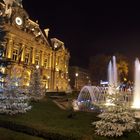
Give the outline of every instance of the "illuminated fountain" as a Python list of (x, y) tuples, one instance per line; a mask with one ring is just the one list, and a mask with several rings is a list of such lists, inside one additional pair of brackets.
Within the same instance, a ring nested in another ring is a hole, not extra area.
[[(107, 97), (108, 93), (111, 95), (118, 93), (120, 93), (120, 102), (125, 103), (126, 106), (130, 107), (130, 103), (131, 104), (131, 108), (133, 109), (135, 113), (135, 117), (140, 118), (140, 63), (138, 59), (136, 59), (135, 64), (135, 72), (134, 89), (133, 95), (128, 93), (132, 93), (132, 91), (127, 91), (127, 92), (125, 95), (122, 91), (118, 91), (117, 87), (118, 85), (118, 77), (117, 72), (116, 59), (114, 55), (112, 59), (109, 63), (108, 66), (108, 82), (109, 86), (108, 87), (92, 86), (84, 86), (81, 90), (79, 94), (78, 99), (73, 103), (77, 103), (73, 105), (76, 106), (76, 110), (89, 110), (94, 110), (94, 103), (104, 104), (108, 106), (110, 106), (114, 105), (114, 104), (110, 98), (114, 96), (109, 96)], [(121, 92), (122, 94), (124, 96), (121, 96)], [(133, 103), (132, 100), (132, 96), (133, 98)], [(77, 109), (77, 105), (79, 108)], [(126, 99), (127, 96), (127, 101)], [(118, 95), (119, 97), (119, 94)]]
[(133, 95), (134, 93), (133, 99), (132, 108), (136, 110), (136, 114), (135, 112), (136, 116), (136, 117), (140, 118), (140, 63), (138, 59), (136, 59), (135, 62), (135, 75), (134, 79), (135, 77), (134, 82), (134, 91)]
[[(114, 55), (112, 58), (112, 61), (109, 62), (108, 69), (108, 85), (109, 85), (108, 89), (108, 93), (110, 94), (114, 94), (115, 91), (113, 90), (116, 89), (117, 85), (117, 71), (116, 58)], [(111, 99), (106, 99), (106, 103), (104, 104), (109, 105), (113, 105), (110, 100)]]
[(110, 83), (107, 83), (111, 86), (113, 86), (117, 87), (117, 69), (116, 62), (116, 58), (114, 55), (112, 59), (114, 61), (110, 61), (108, 67), (108, 82)]
[(92, 86), (84, 86), (81, 90), (78, 97), (76, 102), (73, 102), (73, 104), (74, 110), (78, 110), (77, 109), (77, 105), (79, 107), (78, 109), (81, 110), (96, 110), (95, 106), (93, 105), (97, 103), (102, 104), (104, 104), (109, 106), (110, 105), (114, 105), (109, 98), (106, 98), (106, 93), (113, 94), (114, 94), (115, 91), (117, 86), (117, 73), (116, 58), (114, 55), (112, 58), (112, 61), (109, 62), (108, 69), (108, 75), (109, 87)]

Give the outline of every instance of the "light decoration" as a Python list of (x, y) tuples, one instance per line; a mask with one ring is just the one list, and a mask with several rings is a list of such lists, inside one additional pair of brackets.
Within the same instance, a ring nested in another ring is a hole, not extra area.
[(120, 100), (121, 98), (122, 100), (123, 95), (119, 93), (113, 93), (115, 94), (110, 94), (110, 96), (109, 98), (114, 105), (105, 106), (101, 105), (98, 105), (104, 110), (97, 116), (101, 119), (100, 120), (92, 123), (94, 126), (95, 124), (95, 133), (98, 135), (108, 137), (117, 137), (122, 136), (125, 132), (129, 132), (134, 130), (135, 128), (135, 121), (134, 112), (128, 107), (127, 107), (125, 103)]
[(29, 104), (29, 100), (31, 98), (27, 96), (23, 94), (22, 95), (22, 90), (20, 86), (19, 85), (19, 84), (21, 80), (20, 78), (12, 77), (12, 78), (8, 76), (7, 76), (5, 81), (6, 81), (4, 88), (3, 94), (0, 94), (0, 113), (3, 114), (8, 114), (13, 115), (21, 113), (25, 113), (32, 108)]
[(39, 100), (43, 98), (45, 94), (45, 86), (43, 86), (43, 84), (41, 80), (40, 70), (38, 65), (37, 65), (33, 72), (32, 71), (30, 82), (30, 86), (28, 88), (28, 93), (32, 100)]

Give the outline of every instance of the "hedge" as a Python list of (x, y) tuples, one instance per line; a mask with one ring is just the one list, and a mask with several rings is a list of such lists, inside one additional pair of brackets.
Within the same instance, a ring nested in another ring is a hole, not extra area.
[(33, 136), (36, 136), (51, 140), (79, 140), (83, 139), (79, 136), (76, 136), (72, 134), (65, 134), (67, 133), (62, 134), (51, 131), (50, 130), (46, 131), (40, 130), (30, 127), (24, 125), (18, 124), (15, 123), (10, 121), (6, 121), (0, 120), (0, 127), (6, 128), (12, 130), (19, 132), (25, 133)]

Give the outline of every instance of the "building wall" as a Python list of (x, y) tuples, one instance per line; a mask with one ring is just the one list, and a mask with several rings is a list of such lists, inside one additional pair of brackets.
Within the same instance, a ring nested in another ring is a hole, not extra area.
[[(1, 15), (3, 18), (4, 25), (3, 26), (7, 34), (6, 35), (5, 55), (6, 57), (11, 59), (12, 62), (10, 67), (8, 68), (7, 69), (7, 73), (11, 75), (11, 76), (16, 74), (16, 76), (21, 77), (22, 77), (24, 86), (29, 86), (30, 76), (33, 70), (36, 65), (39, 65), (41, 71), (41, 75), (42, 81), (44, 85), (48, 91), (52, 91), (57, 90), (62, 91), (66, 91), (68, 87), (68, 65), (70, 55), (68, 51), (64, 46), (63, 42), (53, 37), (50, 41), (48, 38), (48, 34), (43, 32), (39, 27), (38, 23), (31, 20), (28, 15), (26, 11), (23, 9), (21, 5), (11, 4), (9, 9), (11, 9), (12, 13), (8, 13), (6, 7), (6, 3), (0, 3)], [(56, 42), (58, 47), (56, 50), (55, 48)], [(14, 72), (16, 71), (17, 73)]]
[(70, 66), (69, 69), (69, 79), (70, 85), (73, 90), (77, 90), (80, 91), (83, 86), (88, 85), (89, 85), (91, 81), (90, 80), (89, 74), (88, 70), (75, 66)]

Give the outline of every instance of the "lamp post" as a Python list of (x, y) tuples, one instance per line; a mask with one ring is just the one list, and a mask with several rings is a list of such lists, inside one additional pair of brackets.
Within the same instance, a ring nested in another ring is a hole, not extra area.
[(78, 89), (78, 75), (80, 74), (76, 73), (75, 74), (75, 85), (77, 91)]

